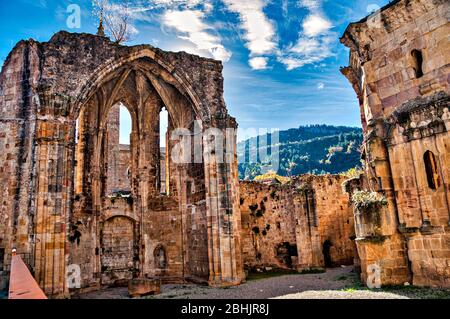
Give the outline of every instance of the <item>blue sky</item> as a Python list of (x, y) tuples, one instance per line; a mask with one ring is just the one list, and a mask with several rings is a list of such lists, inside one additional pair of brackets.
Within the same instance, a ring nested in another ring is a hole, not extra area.
[[(388, 0), (169, 0), (130, 0), (131, 15), (134, 32), (132, 39), (127, 45), (147, 43), (168, 51), (182, 51), (222, 60), (224, 64), (225, 98), (230, 114), (237, 118), (240, 128), (239, 138), (243, 139), (250, 128), (286, 129), (309, 124), (324, 124), (360, 126), (359, 110), (356, 96), (347, 80), (340, 74), (339, 67), (348, 65), (348, 51), (338, 40), (348, 24), (367, 16), (371, 11), (388, 3)], [(98, 23), (92, 12), (91, 0), (70, 1), (66, 0), (0, 0), (0, 61), (1, 65), (18, 40), (32, 38), (39, 41), (46, 41), (59, 30), (95, 33)], [(73, 29), (67, 19), (75, 12), (70, 10), (71, 3), (80, 7), (80, 25)], [(125, 140), (126, 136), (122, 134), (121, 139)]]

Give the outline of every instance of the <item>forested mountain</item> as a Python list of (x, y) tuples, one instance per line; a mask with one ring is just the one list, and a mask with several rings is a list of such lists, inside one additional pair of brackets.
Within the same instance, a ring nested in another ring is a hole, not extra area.
[(274, 133), (258, 136), (238, 143), (239, 169), (239, 175), (241, 179), (252, 180), (263, 172), (261, 167), (273, 153), (274, 158), (279, 155), (279, 164), (276, 171), (279, 175), (286, 176), (309, 173), (316, 174), (330, 173), (335, 174), (343, 172), (360, 165), (360, 146), (363, 139), (362, 130), (359, 128), (339, 126), (319, 125), (310, 125), (278, 132), (278, 139)]

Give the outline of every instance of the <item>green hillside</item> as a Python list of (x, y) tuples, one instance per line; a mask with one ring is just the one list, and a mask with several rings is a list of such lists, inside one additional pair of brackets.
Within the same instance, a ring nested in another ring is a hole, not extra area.
[(335, 174), (343, 172), (360, 165), (360, 153), (359, 149), (363, 139), (362, 130), (359, 128), (339, 126), (319, 125), (310, 125), (279, 132), (278, 144), (274, 134), (263, 135), (243, 141), (238, 144), (239, 169), (239, 175), (241, 179), (252, 180), (263, 172), (261, 163), (266, 163), (272, 152), (274, 157), (279, 156), (279, 164), (277, 172), (279, 175), (286, 176), (310, 173), (315, 174), (323, 174), (328, 173)]

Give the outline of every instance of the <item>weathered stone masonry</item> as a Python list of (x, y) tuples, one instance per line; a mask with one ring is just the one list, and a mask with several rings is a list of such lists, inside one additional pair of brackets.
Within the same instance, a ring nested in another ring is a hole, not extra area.
[[(236, 136), (227, 134), (225, 129), (238, 127), (235, 121), (227, 112), (223, 97), (222, 65), (216, 61), (182, 53), (165, 52), (147, 45), (129, 47), (113, 44), (105, 37), (83, 34), (56, 33), (49, 42), (21, 41), (8, 56), (0, 75), (0, 244), (0, 289), (6, 288), (12, 248), (16, 248), (48, 296), (67, 296), (70, 292), (65, 276), (77, 265), (81, 272), (81, 289), (96, 289), (103, 285), (123, 285), (133, 278), (156, 278), (168, 282), (196, 281), (222, 286), (240, 284), (245, 276), (244, 269), (271, 267), (291, 268), (299, 271), (354, 263), (364, 282), (379, 270), (382, 285), (412, 283), (416, 285), (450, 286), (450, 160), (449, 61), (449, 2), (444, 0), (396, 0), (374, 15), (349, 25), (341, 40), (350, 50), (350, 65), (341, 71), (350, 81), (358, 96), (365, 139), (362, 150), (366, 173), (359, 178), (348, 180), (341, 176), (300, 176), (283, 185), (238, 181), (236, 150), (218, 156), (216, 150), (236, 145)], [(214, 136), (201, 137), (202, 157), (178, 164), (169, 155), (175, 151), (193, 157), (187, 150), (190, 133), (173, 140), (168, 138), (178, 127), (194, 132), (196, 125), (204, 133), (212, 127), (223, 133), (223, 141)], [(386, 197), (387, 205), (364, 210), (352, 200), (352, 194), (359, 190), (375, 192)], [(133, 121), (129, 147), (118, 144), (119, 103), (129, 110)], [(166, 149), (160, 148), (159, 115), (163, 107), (169, 111), (169, 122)]]
[[(238, 285), (244, 277), (240, 251), (240, 219), (236, 155), (222, 153), (235, 161), (223, 161), (214, 156), (217, 141), (210, 137), (200, 141), (203, 145), (203, 159), (192, 164), (177, 164), (165, 158), (167, 193), (161, 194), (161, 161), (159, 141), (159, 113), (164, 106), (169, 112), (169, 133), (176, 128), (193, 129), (195, 122), (204, 131), (214, 127), (227, 136), (223, 143), (236, 144), (235, 136), (226, 135), (224, 130), (236, 127), (235, 120), (227, 114), (223, 98), (222, 66), (219, 62), (182, 53), (165, 52), (147, 45), (128, 47), (117, 45), (100, 36), (59, 32), (48, 42), (42, 44), (32, 40), (19, 42), (5, 62), (0, 77), (0, 210), (0, 248), (4, 257), (2, 283), (4, 287), (13, 246), (31, 267), (37, 281), (48, 295), (67, 295), (69, 290), (65, 279), (69, 264), (81, 265), (82, 287), (95, 287), (102, 284), (116, 284), (131, 277), (160, 276), (174, 280), (194, 280), (208, 282), (212, 285)], [(115, 196), (108, 180), (108, 163), (110, 151), (108, 117), (111, 108), (121, 102), (128, 108), (132, 117), (130, 184), (131, 196)], [(183, 151), (185, 136), (169, 142), (168, 153), (177, 146)], [(74, 135), (78, 120), (78, 140)]]
[[(169, 157), (177, 142), (168, 139), (166, 150), (160, 150), (159, 113), (164, 106), (169, 112), (169, 134), (176, 128), (183, 127), (192, 130), (195, 120), (205, 128), (214, 127), (223, 130), (236, 127), (235, 121), (227, 115), (222, 96), (221, 66), (218, 62), (183, 54), (166, 53), (148, 46), (126, 47), (114, 45), (102, 37), (59, 32), (47, 44), (24, 40), (18, 44), (6, 61), (1, 73), (1, 153), (4, 158), (1, 163), (0, 177), (3, 181), (0, 247), (2, 251), (2, 286), (6, 285), (11, 249), (16, 248), (29, 265), (38, 282), (47, 294), (55, 296), (67, 295), (66, 273), (76, 265), (80, 267), (82, 289), (96, 289), (102, 285), (126, 284), (131, 278), (142, 277), (160, 278), (167, 282), (190, 280), (218, 285), (239, 284), (244, 278), (243, 252), (247, 267), (263, 265), (301, 269), (351, 263), (353, 254), (349, 232), (348, 195), (328, 197), (327, 188), (331, 187), (341, 194), (339, 177), (303, 177), (289, 187), (281, 186), (267, 189), (264, 185), (242, 183), (239, 190), (236, 154), (224, 154), (233, 158), (232, 165), (206, 161), (190, 164), (175, 164)], [(132, 119), (131, 146), (119, 145), (119, 102), (129, 109)], [(215, 151), (214, 140), (206, 137), (203, 141), (205, 157)], [(247, 214), (254, 203), (260, 206), (261, 216)], [(324, 245), (327, 240), (329, 248), (329, 264), (325, 263)], [(254, 227), (261, 227), (261, 233), (255, 237)], [(235, 137), (223, 134), (233, 140), (222, 142), (235, 144)], [(240, 208), (244, 211), (244, 219), (241, 223)]]
[(275, 267), (295, 269), (299, 271), (344, 265), (350, 265), (354, 263), (355, 248), (353, 241), (354, 237), (353, 212), (349, 202), (349, 195), (342, 190), (342, 185), (346, 178), (338, 175), (328, 175), (320, 176), (306, 175), (296, 177), (289, 183), (284, 185), (278, 184), (267, 185), (256, 182), (241, 182), (240, 187), (242, 223), (242, 253), (245, 266), (249, 269), (269, 267)]
[(410, 283), (417, 285), (450, 287), (450, 228), (449, 224), (450, 206), (450, 105), (449, 101), (450, 65), (450, 25), (449, 21), (450, 3), (444, 0), (395, 0), (376, 14), (355, 23), (350, 24), (341, 40), (350, 50), (350, 66), (342, 69), (343, 74), (349, 79), (357, 94), (360, 105), (365, 139), (363, 147), (363, 157), (366, 163), (366, 176), (358, 183), (351, 182), (349, 190), (366, 189), (382, 194), (387, 198), (388, 206), (379, 210), (378, 217), (373, 218), (366, 212), (355, 212), (356, 222), (356, 241), (362, 266), (362, 278), (364, 282), (368, 276), (368, 266), (379, 266), (382, 285)]

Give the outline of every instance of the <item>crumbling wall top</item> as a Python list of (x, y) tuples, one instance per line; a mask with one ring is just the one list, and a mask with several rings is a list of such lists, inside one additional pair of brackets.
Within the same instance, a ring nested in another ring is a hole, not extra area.
[(220, 61), (201, 57), (183, 52), (167, 52), (147, 44), (131, 46), (118, 45), (105, 37), (83, 33), (71, 33), (62, 30), (51, 37), (48, 42), (38, 42), (32, 39), (19, 42), (7, 58), (0, 74), (0, 86), (3, 86), (5, 75), (9, 68), (14, 66), (13, 60), (15, 56), (22, 57), (25, 48), (30, 48), (39, 56), (39, 83), (34, 83), (37, 90), (48, 95), (57, 94), (71, 103), (84, 97), (87, 90), (99, 86), (103, 80), (112, 75), (114, 71), (125, 66), (135, 68), (143, 61), (151, 64), (150, 68), (157, 76), (163, 73), (174, 80), (170, 84), (176, 86), (182, 94), (191, 99), (194, 105), (198, 108), (203, 120), (210, 120), (217, 114), (226, 119), (228, 115), (223, 97), (223, 78), (222, 73), (223, 67)]

